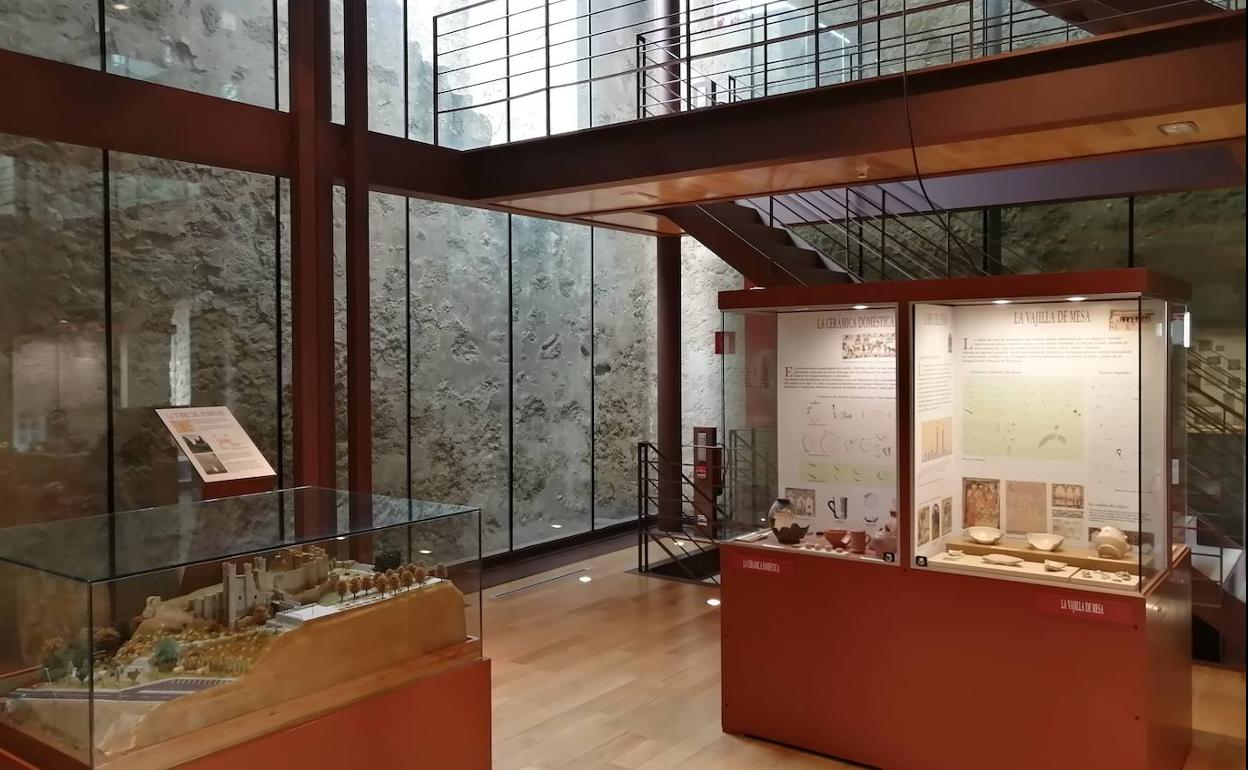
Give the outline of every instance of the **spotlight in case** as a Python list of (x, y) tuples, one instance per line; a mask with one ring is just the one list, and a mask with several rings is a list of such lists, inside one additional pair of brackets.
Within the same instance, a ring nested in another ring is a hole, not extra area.
[(587, 575), (578, 578), (579, 582), (584, 583), (588, 583), (592, 582), (592, 577)]
[(706, 600), (706, 604), (711, 607), (719, 607), (722, 603), (720, 599), (716, 598), (713, 598)]
[(1011, 300), (1005, 299), (997, 299), (993, 300), (993, 304), (999, 305), (1003, 305), (1010, 304)]
[(1157, 128), (1163, 135), (1170, 136), (1180, 136), (1193, 135), (1199, 133), (1199, 127), (1195, 122), (1189, 121), (1174, 122), (1159, 124)]
[(1086, 297), (1080, 296), (1067, 297), (1067, 301), (1072, 302), (1081, 302), (1086, 300)]
[(852, 306), (852, 309), (862, 311), (860, 310), (864, 310), (869, 309), (867, 305), (860, 304)]

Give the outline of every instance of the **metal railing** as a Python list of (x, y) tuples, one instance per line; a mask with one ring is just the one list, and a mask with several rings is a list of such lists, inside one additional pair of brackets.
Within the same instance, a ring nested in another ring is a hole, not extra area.
[[(665, 561), (692, 581), (718, 583), (717, 576), (698, 573), (686, 564), (688, 557), (706, 556), (714, 551), (721, 540), (740, 534), (744, 529), (733, 520), (726, 505), (726, 469), (732, 465), (730, 448), (684, 445), (681, 450), (717, 450), (724, 462), (714, 471), (722, 474), (715, 485), (721, 493), (709, 496), (691, 477), (690, 472), (696, 465), (682, 458), (667, 458), (652, 442), (639, 442), (637, 448), (638, 572), (653, 572), (655, 566), (651, 560), (650, 545), (656, 545), (666, 557)], [(662, 478), (665, 474), (672, 485), (665, 490)]]
[[(653, 16), (650, 0), (624, 0), (607, 7), (588, 7), (579, 0), (483, 0), (433, 17), (433, 101), (435, 142), (445, 118), (468, 110), (505, 125), (490, 141), (506, 141), (669, 112), (697, 109), (771, 95), (912, 71), (927, 67), (1090, 37), (1088, 33), (1053, 14), (1085, 0), (1058, 0), (1041, 9), (1020, 0), (920, 0), (889, 10), (874, 0), (816, 0), (800, 7), (786, 0), (687, 0), (671, 11)], [(1210, 10), (1235, 8), (1241, 0), (1172, 0), (1149, 8), (1109, 15), (1094, 21), (1103, 28), (1175, 6), (1207, 6)], [(662, 98), (649, 98), (658, 84)], [(523, 114), (518, 127), (512, 113)]]

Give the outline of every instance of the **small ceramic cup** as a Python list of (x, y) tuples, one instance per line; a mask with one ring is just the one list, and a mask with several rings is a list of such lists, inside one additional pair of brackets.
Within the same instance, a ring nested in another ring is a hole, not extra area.
[(867, 546), (867, 533), (863, 530), (852, 530), (848, 532), (850, 552), (857, 554), (862, 554), (866, 552)]

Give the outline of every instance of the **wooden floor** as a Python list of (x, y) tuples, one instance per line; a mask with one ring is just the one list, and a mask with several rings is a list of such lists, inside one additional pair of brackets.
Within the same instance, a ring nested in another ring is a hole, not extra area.
[[(485, 591), (485, 650), (494, 665), (494, 770), (760, 770), (790, 770), (851, 767), (844, 763), (769, 744), (722, 734), (719, 724), (719, 648), (717, 611), (704, 602), (718, 594), (717, 589), (630, 574), (636, 555), (627, 549)], [(1194, 673), (1196, 742), (1186, 770), (1242, 770), (1245, 766), (1245, 685), (1243, 675), (1198, 666)], [(588, 571), (500, 598), (499, 593), (583, 568)]]

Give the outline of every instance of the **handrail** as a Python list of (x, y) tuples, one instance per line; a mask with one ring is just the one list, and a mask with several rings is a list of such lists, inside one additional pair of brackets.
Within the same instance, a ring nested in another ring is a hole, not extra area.
[[(686, 78), (676, 72), (675, 83), (691, 83), (699, 76), (712, 83), (711, 92), (727, 94), (727, 101), (883, 75), (934, 64), (1022, 49), (1047, 40), (1062, 42), (1088, 34), (1055, 17), (1052, 11), (1084, 0), (1059, 0), (1045, 6), (1016, 9), (1013, 1), (1002, 13), (975, 15), (972, 0), (941, 0), (886, 10), (865, 0), (817, 0), (810, 6), (799, 8), (774, 0), (742, 6), (739, 0), (717, 0), (701, 7), (646, 15), (647, 0), (627, 0), (613, 6), (563, 12), (565, 0), (534, 0), (521, 9), (506, 0), (481, 0), (434, 16), (434, 120), (445, 114), (507, 102), (555, 89), (643, 73), (657, 66), (629, 59), (635, 47), (612, 37), (622, 34), (663, 35), (662, 47), (679, 50)], [(943, 20), (917, 33), (898, 20), (964, 5), (972, 8), (968, 20)], [(1231, 0), (1172, 0), (1159, 6), (1111, 13), (1095, 20), (1100, 24), (1196, 3), (1229, 9)], [(763, 63), (732, 63), (732, 55), (763, 48)], [(529, 77), (541, 84), (513, 94), (511, 85)], [(505, 94), (497, 98), (477, 90), (506, 82)], [(697, 75), (695, 64), (705, 62), (716, 70), (711, 77)], [(480, 68), (505, 65), (506, 73), (496, 76)], [(552, 51), (572, 47), (571, 55), (553, 60)], [(695, 109), (692, 84), (683, 109)], [(802, 45), (805, 50), (779, 51), (776, 45)], [(593, 21), (619, 16), (598, 30)], [(1022, 29), (1026, 25), (1052, 20), (1041, 29)], [(527, 14), (535, 17), (531, 23), (511, 23)], [(451, 17), (462, 17), (465, 21), (449, 29)], [(823, 21), (842, 12), (841, 19), (832, 24)], [(871, 30), (870, 41), (863, 41), (862, 30)], [(748, 33), (752, 39), (738, 42), (735, 37)], [(605, 50), (596, 50), (598, 41), (606, 41)], [(443, 96), (458, 97), (444, 106)]]

